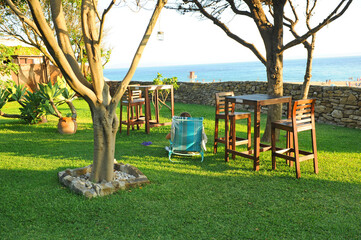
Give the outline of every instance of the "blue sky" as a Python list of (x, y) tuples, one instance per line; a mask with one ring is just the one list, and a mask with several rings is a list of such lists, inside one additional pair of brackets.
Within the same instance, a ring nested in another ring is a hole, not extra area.
[[(194, 16), (189, 15), (183, 16), (172, 10), (164, 9), (140, 61), (139, 67), (218, 63), (250, 61), (257, 61), (256, 57), (247, 49), (225, 35), (225, 33), (208, 20), (200, 20)], [(112, 56), (106, 68), (124, 68), (129, 66), (153, 11), (147, 10), (142, 10), (136, 13), (125, 7), (111, 9), (108, 14), (106, 24), (107, 32), (105, 40), (105, 44), (112, 49)], [(359, 13), (361, 9), (361, 1), (355, 0), (350, 7), (342, 17), (324, 28), (317, 35), (314, 57), (329, 57), (361, 55), (361, 19)], [(253, 22), (248, 20), (241, 22), (234, 18), (230, 23), (233, 30), (241, 32), (243, 37), (257, 46), (262, 51), (262, 43)], [(307, 53), (301, 45), (285, 51), (284, 59), (305, 58)], [(327, 5), (320, 5), (320, 10), (316, 11), (314, 24), (320, 23), (327, 13), (327, 7), (331, 7), (337, 0), (319, 1)], [(155, 34), (159, 30), (164, 31), (165, 35), (165, 41), (158, 41)], [(289, 39), (285, 33), (285, 44)]]

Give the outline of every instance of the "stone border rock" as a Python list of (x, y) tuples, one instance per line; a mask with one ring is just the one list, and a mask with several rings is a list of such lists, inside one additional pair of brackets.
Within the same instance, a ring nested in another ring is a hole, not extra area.
[(114, 174), (119, 176), (112, 181), (108, 182), (104, 181), (100, 183), (94, 183), (88, 180), (86, 176), (90, 174), (92, 165), (87, 166), (82, 168), (72, 169), (67, 169), (58, 173), (58, 178), (60, 182), (65, 186), (69, 188), (74, 193), (82, 195), (89, 198), (108, 195), (120, 190), (124, 190), (128, 189), (132, 187), (140, 186), (144, 184), (149, 184), (150, 182), (146, 176), (138, 169), (132, 165), (114, 162), (114, 170), (124, 174)]

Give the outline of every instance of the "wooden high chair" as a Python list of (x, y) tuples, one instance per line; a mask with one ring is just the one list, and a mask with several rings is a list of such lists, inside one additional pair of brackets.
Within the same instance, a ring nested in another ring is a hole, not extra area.
[[(296, 172), (296, 178), (301, 178), (300, 167), (300, 162), (308, 160), (313, 158), (314, 171), (317, 175), (318, 171), (317, 151), (315, 126), (314, 111), (315, 99), (306, 99), (302, 100), (295, 101), (293, 105), (292, 114), (291, 118), (277, 121), (271, 123), (271, 131), (272, 153), (272, 168), (276, 170), (276, 157), (284, 158), (289, 161), (295, 162)], [(306, 131), (307, 130), (311, 130), (312, 152), (303, 151), (299, 149), (298, 132)], [(279, 129), (287, 131), (287, 141), (286, 148), (276, 148), (275, 129)]]
[[(129, 136), (130, 126), (132, 126), (132, 130), (134, 130), (134, 125), (137, 125), (137, 129), (139, 130), (139, 125), (141, 125), (145, 123), (145, 118), (143, 115), (142, 110), (142, 106), (145, 105), (145, 100), (142, 96), (142, 91), (140, 90), (130, 90), (130, 86), (139, 86), (139, 84), (137, 85), (133, 85), (128, 86), (126, 91), (124, 94), (120, 104), (120, 126), (119, 131), (121, 134), (122, 124), (127, 125), (127, 133)], [(122, 114), (123, 106), (127, 106), (127, 116), (126, 120), (122, 120)]]
[[(235, 103), (228, 106), (225, 106), (225, 98), (228, 96), (234, 96), (234, 92), (220, 92), (215, 94), (216, 102), (215, 124), (214, 141), (214, 153), (217, 153), (217, 147), (218, 143), (226, 143), (225, 137), (219, 137), (218, 134), (219, 127), (218, 127), (220, 119), (226, 119), (225, 111), (226, 107), (230, 108), (229, 109), (230, 127), (230, 139), (228, 139), (233, 150), (239, 145), (246, 144), (249, 151), (251, 148), (251, 113), (245, 112), (235, 112)], [(241, 119), (247, 119), (247, 138), (236, 137), (236, 121)], [(235, 158), (235, 155), (232, 155), (233, 159)]]

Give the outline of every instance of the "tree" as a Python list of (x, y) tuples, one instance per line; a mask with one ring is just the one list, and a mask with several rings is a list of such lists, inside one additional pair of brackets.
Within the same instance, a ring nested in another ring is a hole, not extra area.
[(152, 32), (159, 15), (167, 0), (158, 0), (155, 6), (153, 13), (146, 30), (135, 54), (129, 70), (112, 98), (108, 87), (104, 80), (102, 62), (101, 59), (101, 43), (103, 36), (104, 23), (106, 15), (111, 9), (115, 3), (115, 0), (110, 1), (109, 5), (101, 14), (97, 8), (97, 0), (82, 0), (81, 5), (81, 12), (82, 34), (89, 62), (92, 83), (89, 83), (83, 75), (75, 56), (70, 40), (64, 12), (61, 0), (50, 0), (50, 7), (53, 25), (55, 30), (56, 36), (54, 36), (51, 26), (48, 23), (39, 0), (28, 0), (27, 2), (30, 9), (32, 19), (26, 18), (13, 3), (11, 0), (5, 0), (6, 3), (19, 18), (23, 24), (39, 33), (49, 53), (57, 64), (65, 78), (67, 82), (89, 105), (92, 117), (94, 133), (94, 148), (93, 163), (91, 175), (91, 181), (100, 182), (104, 180), (109, 181), (113, 180), (114, 164), (115, 138), (119, 125), (119, 121), (116, 115), (116, 110), (119, 102), (133, 76), (142, 54)]
[[(306, 42), (309, 37), (314, 37), (317, 32), (325, 26), (339, 17), (344, 13), (352, 2), (352, 0), (340, 0), (338, 4), (330, 14), (320, 23), (312, 28), (307, 24), (308, 29), (301, 35), (296, 34), (294, 26), (298, 22), (286, 16), (287, 11), (285, 10), (286, 6), (293, 7), (291, 12), (298, 18), (292, 3), (294, 0), (218, 0), (214, 1), (206, 0), (187, 0), (181, 1), (170, 7), (184, 14), (188, 12), (195, 13), (199, 13), (199, 17), (208, 19), (225, 32), (227, 36), (252, 51), (254, 54), (266, 67), (268, 87), (267, 93), (274, 96), (283, 96), (283, 55), (286, 50), (302, 43), (309, 47)], [(235, 18), (235, 16), (252, 19), (260, 34), (265, 49), (263, 53), (252, 43), (245, 40), (245, 33), (243, 37), (231, 30), (226, 21), (230, 22), (226, 17)], [(270, 122), (281, 119), (282, 105), (273, 105), (268, 109), (266, 129), (261, 141), (270, 141)], [(294, 38), (284, 45), (284, 26), (289, 26)], [(312, 50), (314, 46), (314, 39), (310, 44), (310, 53), (312, 57)], [(309, 18), (312, 13), (313, 9), (307, 13)], [(309, 6), (309, 0), (306, 5)]]

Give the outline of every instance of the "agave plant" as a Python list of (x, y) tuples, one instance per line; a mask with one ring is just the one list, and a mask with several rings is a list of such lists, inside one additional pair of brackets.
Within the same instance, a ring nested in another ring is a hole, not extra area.
[(15, 82), (9, 80), (9, 81), (6, 82), (6, 88), (10, 95), (9, 96), (9, 100), (12, 101), (12, 100), (15, 101), (19, 102), (21, 105), (27, 90), (25, 86), (21, 84), (17, 85), (13, 83)]
[(24, 100), (20, 102), (19, 103), (23, 106), (20, 108), (21, 114), (21, 118), (27, 122), (27, 123), (34, 124), (44, 121), (43, 120), (42, 118), (46, 115), (46, 112), (43, 105), (43, 100), (40, 96), (40, 92), (34, 92), (26, 91), (26, 93), (24, 96)]
[(76, 111), (74, 106), (72, 103), (75, 97), (75, 92), (68, 86), (63, 78), (58, 77), (57, 81), (53, 84), (50, 82), (46, 84), (39, 84), (39, 92), (40, 96), (43, 100), (43, 107), (46, 111), (46, 112), (59, 118), (63, 117), (61, 112), (60, 112), (57, 107), (65, 103), (68, 105), (71, 111), (71, 114), (67, 114), (67, 116), (71, 116), (74, 119), (76, 119)]
[(37, 123), (44, 120), (41, 119), (46, 113), (42, 106), (42, 100), (38, 93), (34, 93), (27, 91), (25, 86), (21, 84), (17, 85), (12, 81), (8, 80), (1, 89), (0, 98), (0, 109), (9, 101), (16, 101), (21, 105), (20, 110), (21, 114), (8, 114), (1, 112), (0, 115), (4, 117), (11, 118), (20, 118), (31, 124)]
[(8, 101), (16, 101), (22, 104), (22, 100), (26, 91), (24, 86), (23, 85), (19, 85), (19, 86), (14, 85), (12, 81), (8, 81), (3, 84), (1, 84), (0, 89), (0, 116), (10, 118), (21, 118), (21, 115), (15, 114), (7, 114), (1, 111), (1, 110)]
[(7, 90), (8, 89), (2, 88), (0, 86), (0, 112), (2, 108), (8, 101), (8, 98), (10, 94)]
[[(46, 114), (51, 114), (59, 118), (63, 117), (61, 113), (58, 109), (59, 106), (65, 103), (69, 106), (71, 113), (66, 115), (76, 120), (76, 110), (72, 102), (75, 97), (75, 92), (68, 86), (63, 78), (58, 78), (54, 85), (50, 82), (46, 84), (39, 84), (39, 91), (33, 92), (27, 91), (25, 85), (17, 85), (11, 80), (8, 81), (0, 87), (0, 116), (11, 118), (20, 118), (24, 120), (28, 123), (33, 124), (41, 122)], [(17, 101), (21, 105), (20, 109), (21, 115), (11, 114), (4, 114), (1, 110), (8, 101)]]

